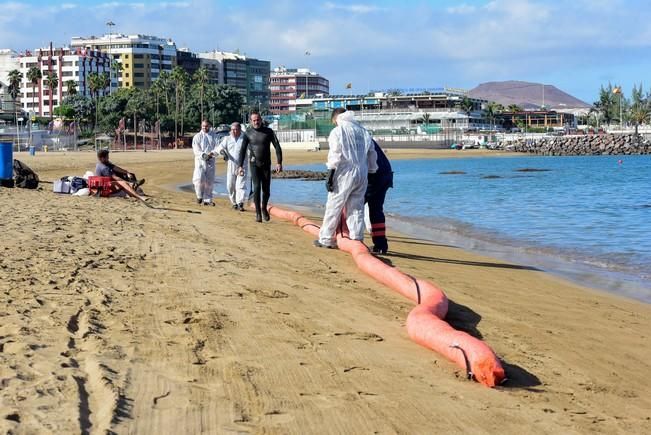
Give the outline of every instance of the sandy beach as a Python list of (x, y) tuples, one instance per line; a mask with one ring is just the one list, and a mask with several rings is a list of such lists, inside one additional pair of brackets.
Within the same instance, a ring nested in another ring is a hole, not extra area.
[[(131, 433), (174, 434), (183, 433), (350, 434), (505, 433), (510, 434), (651, 433), (651, 306), (571, 283), (528, 267), (480, 256), (452, 247), (389, 232), (392, 264), (405, 272), (438, 283), (451, 300), (448, 322), (484, 340), (504, 362), (510, 382), (492, 390), (465, 379), (464, 372), (442, 357), (411, 342), (403, 325), (412, 303), (360, 273), (346, 253), (312, 248), (312, 237), (285, 221), (256, 224), (252, 212), (235, 213), (221, 197), (215, 207), (197, 207), (192, 194), (177, 191), (175, 185), (190, 182), (193, 164), (190, 150), (140, 153), (112, 153), (111, 160), (147, 179), (144, 189), (158, 210), (132, 200), (87, 198), (53, 194), (48, 183), (40, 190), (0, 189), (0, 232), (0, 433)], [(95, 153), (16, 155), (48, 181), (94, 168)], [(390, 150), (391, 159), (496, 155), (487, 151)], [(285, 152), (285, 165), (325, 161), (326, 153)]]

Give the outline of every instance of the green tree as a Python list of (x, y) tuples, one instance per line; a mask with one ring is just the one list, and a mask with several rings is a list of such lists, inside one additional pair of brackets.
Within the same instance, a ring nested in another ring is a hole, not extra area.
[[(175, 99), (175, 142), (178, 138), (178, 131), (179, 115), (183, 116), (183, 109), (181, 105), (181, 99), (184, 97), (186, 88), (188, 81), (188, 75), (186, 71), (182, 68), (178, 66), (175, 66), (172, 71), (171, 76), (172, 82), (174, 83)], [(183, 132), (183, 124), (181, 130)], [(183, 120), (181, 117), (181, 124)]]
[(134, 147), (137, 141), (138, 127), (138, 118), (144, 121), (144, 118), (151, 116), (152, 111), (150, 104), (151, 100), (146, 92), (140, 89), (133, 88), (129, 94), (127, 102), (124, 111), (125, 115), (133, 118), (134, 143)]
[(113, 132), (117, 126), (121, 118), (127, 116), (126, 111), (126, 107), (131, 95), (135, 88), (120, 88), (109, 95), (107, 95), (98, 101), (102, 115), (101, 120), (98, 120), (99, 130), (105, 132)]
[(474, 104), (471, 99), (466, 96), (464, 96), (459, 105), (460, 109), (469, 117), (474, 108)]
[(194, 78), (195, 85), (199, 88), (199, 92), (200, 102), (201, 109), (200, 122), (204, 119), (204, 95), (206, 84), (207, 86), (209, 76), (208, 71), (205, 67), (200, 67), (195, 73), (193, 78)]
[(100, 73), (93, 72), (88, 75), (88, 82), (91, 95), (95, 97), (95, 128), (97, 128), (99, 116), (99, 99), (100, 93), (105, 94), (106, 89), (110, 84), (110, 80), (107, 73)]
[(8, 74), (8, 92), (13, 102), (16, 122), (16, 125), (19, 125), (17, 120), (18, 116), (18, 109), (17, 100), (20, 93), (20, 88), (23, 77), (23, 74), (19, 70), (13, 69)]
[(73, 95), (77, 94), (77, 84), (75, 80), (67, 80), (65, 83), (66, 87), (66, 91), (67, 95)]
[(651, 113), (651, 104), (648, 98), (644, 96), (642, 84), (637, 87), (634, 84), (631, 95), (631, 105), (628, 114), (635, 127), (635, 134), (637, 138), (639, 126), (647, 122)]
[(35, 103), (36, 89), (35, 89), (42, 77), (42, 72), (38, 67), (34, 66), (28, 70), (26, 75), (27, 79), (32, 85), (32, 108), (35, 112)]
[[(49, 91), (49, 95), (50, 107), (53, 105), (54, 93), (59, 83), (59, 79), (56, 72), (52, 71), (47, 73), (46, 74), (44, 82), (47, 87)], [(53, 111), (50, 111), (50, 119), (54, 118), (53, 117)]]
[(486, 116), (489, 120), (491, 124), (491, 130), (493, 130), (495, 123), (496, 116), (504, 110), (503, 106), (491, 100), (486, 106), (484, 110)]
[(505, 109), (509, 112), (519, 112), (523, 111), (521, 107), (519, 105), (515, 104), (511, 104)]

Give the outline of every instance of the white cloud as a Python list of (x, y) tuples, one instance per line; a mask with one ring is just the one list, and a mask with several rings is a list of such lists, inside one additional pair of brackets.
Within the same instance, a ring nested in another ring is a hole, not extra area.
[(365, 14), (380, 11), (385, 9), (373, 5), (361, 4), (338, 4), (331, 2), (326, 2), (324, 5), (325, 8), (331, 10), (338, 10), (345, 11), (357, 14)]
[(474, 13), (477, 9), (475, 6), (466, 4), (460, 4), (460, 5), (446, 8), (446, 11), (451, 14), (467, 14)]

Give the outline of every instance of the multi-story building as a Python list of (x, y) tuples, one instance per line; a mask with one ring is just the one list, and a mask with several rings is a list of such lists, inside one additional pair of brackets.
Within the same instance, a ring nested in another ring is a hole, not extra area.
[(161, 72), (166, 71), (170, 72), (176, 64), (177, 56), (177, 49), (175, 44), (172, 40), (146, 35), (139, 35), (108, 34), (103, 36), (79, 37), (73, 37), (71, 41), (71, 47), (98, 50), (108, 53), (120, 64), (120, 71), (113, 72), (112, 86), (126, 87), (147, 88), (158, 78)]
[(268, 106), (270, 97), (269, 87), (270, 69), (270, 62), (249, 57), (240, 54), (218, 51), (199, 53), (200, 58), (221, 62), (221, 68), (220, 83), (226, 84), (236, 87), (242, 94), (245, 99), (245, 103), (249, 105), (260, 109)]
[(196, 54), (192, 52), (187, 48), (182, 48), (177, 51), (176, 55), (177, 65), (184, 69), (188, 74), (192, 77), (196, 71), (200, 68), (201, 64), (201, 60)]
[(9, 93), (8, 87), (9, 85), (9, 73), (10, 71), (19, 69), (19, 62), (18, 53), (10, 49), (0, 49), (0, 119), (7, 121), (13, 119), (15, 110), (14, 103)]
[(499, 113), (496, 117), (496, 122), (502, 125), (505, 129), (509, 129), (526, 126), (526, 128), (571, 128), (576, 127), (576, 121), (575, 116), (571, 113), (565, 113), (557, 111), (541, 110), (534, 110), (530, 111), (508, 112)]
[(200, 67), (205, 68), (208, 72), (208, 82), (211, 84), (223, 84), (223, 65), (221, 61), (216, 59), (210, 59), (202, 57), (198, 57), (200, 61)]
[(438, 88), (408, 93), (394, 92), (381, 92), (368, 95), (335, 95), (305, 99), (298, 99), (296, 103), (301, 112), (310, 112), (317, 117), (327, 117), (331, 109), (342, 108), (356, 111), (356, 118), (369, 129), (376, 132), (411, 132), (428, 133), (443, 130), (472, 130), (489, 128), (489, 120), (484, 116), (483, 107), (488, 101), (475, 98), (468, 98), (470, 105), (464, 108), (463, 101), (467, 94), (464, 90), (449, 88)]
[[(110, 70), (110, 60), (108, 54), (99, 51), (82, 48), (53, 48), (51, 44), (49, 48), (38, 49), (32, 52), (27, 51), (19, 56), (19, 69), (23, 75), (21, 87), (21, 103), (24, 111), (44, 116), (52, 115), (54, 108), (58, 107), (67, 94), (67, 81), (73, 81), (78, 94), (91, 96), (89, 77), (91, 73), (108, 74)], [(42, 78), (35, 85), (27, 79), (28, 71), (35, 66), (41, 71)], [(46, 78), (50, 75), (57, 77), (57, 86), (53, 89), (49, 89)], [(100, 96), (108, 92), (108, 89), (98, 91)]]
[(282, 67), (278, 67), (271, 72), (270, 81), (270, 110), (275, 114), (283, 114), (297, 111), (296, 101), (300, 99), (310, 99), (314, 97), (321, 97), (329, 95), (329, 81), (317, 73), (313, 72), (306, 68), (290, 69)]

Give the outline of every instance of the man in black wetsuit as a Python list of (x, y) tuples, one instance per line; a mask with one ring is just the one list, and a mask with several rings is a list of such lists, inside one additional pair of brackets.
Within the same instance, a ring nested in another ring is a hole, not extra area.
[(392, 168), (388, 159), (375, 140), (373, 142), (377, 156), (377, 160), (378, 170), (374, 173), (368, 175), (368, 183), (365, 198), (369, 211), (369, 218), (371, 226), (370, 231), (373, 242), (372, 253), (386, 254), (388, 250), (388, 242), (386, 236), (385, 216), (383, 210), (386, 194), (388, 189), (393, 187), (393, 173)]
[(243, 139), (238, 162), (239, 172), (243, 173), (243, 167), (248, 148), (250, 150), (249, 159), (253, 193), (256, 212), (256, 221), (261, 223), (263, 219), (268, 222), (270, 218), (267, 208), (267, 204), (270, 196), (271, 168), (271, 158), (270, 145), (274, 145), (277, 163), (275, 169), (278, 173), (282, 171), (282, 151), (278, 140), (273, 130), (267, 127), (263, 126), (260, 114), (253, 112), (250, 117), (251, 125), (247, 130)]

